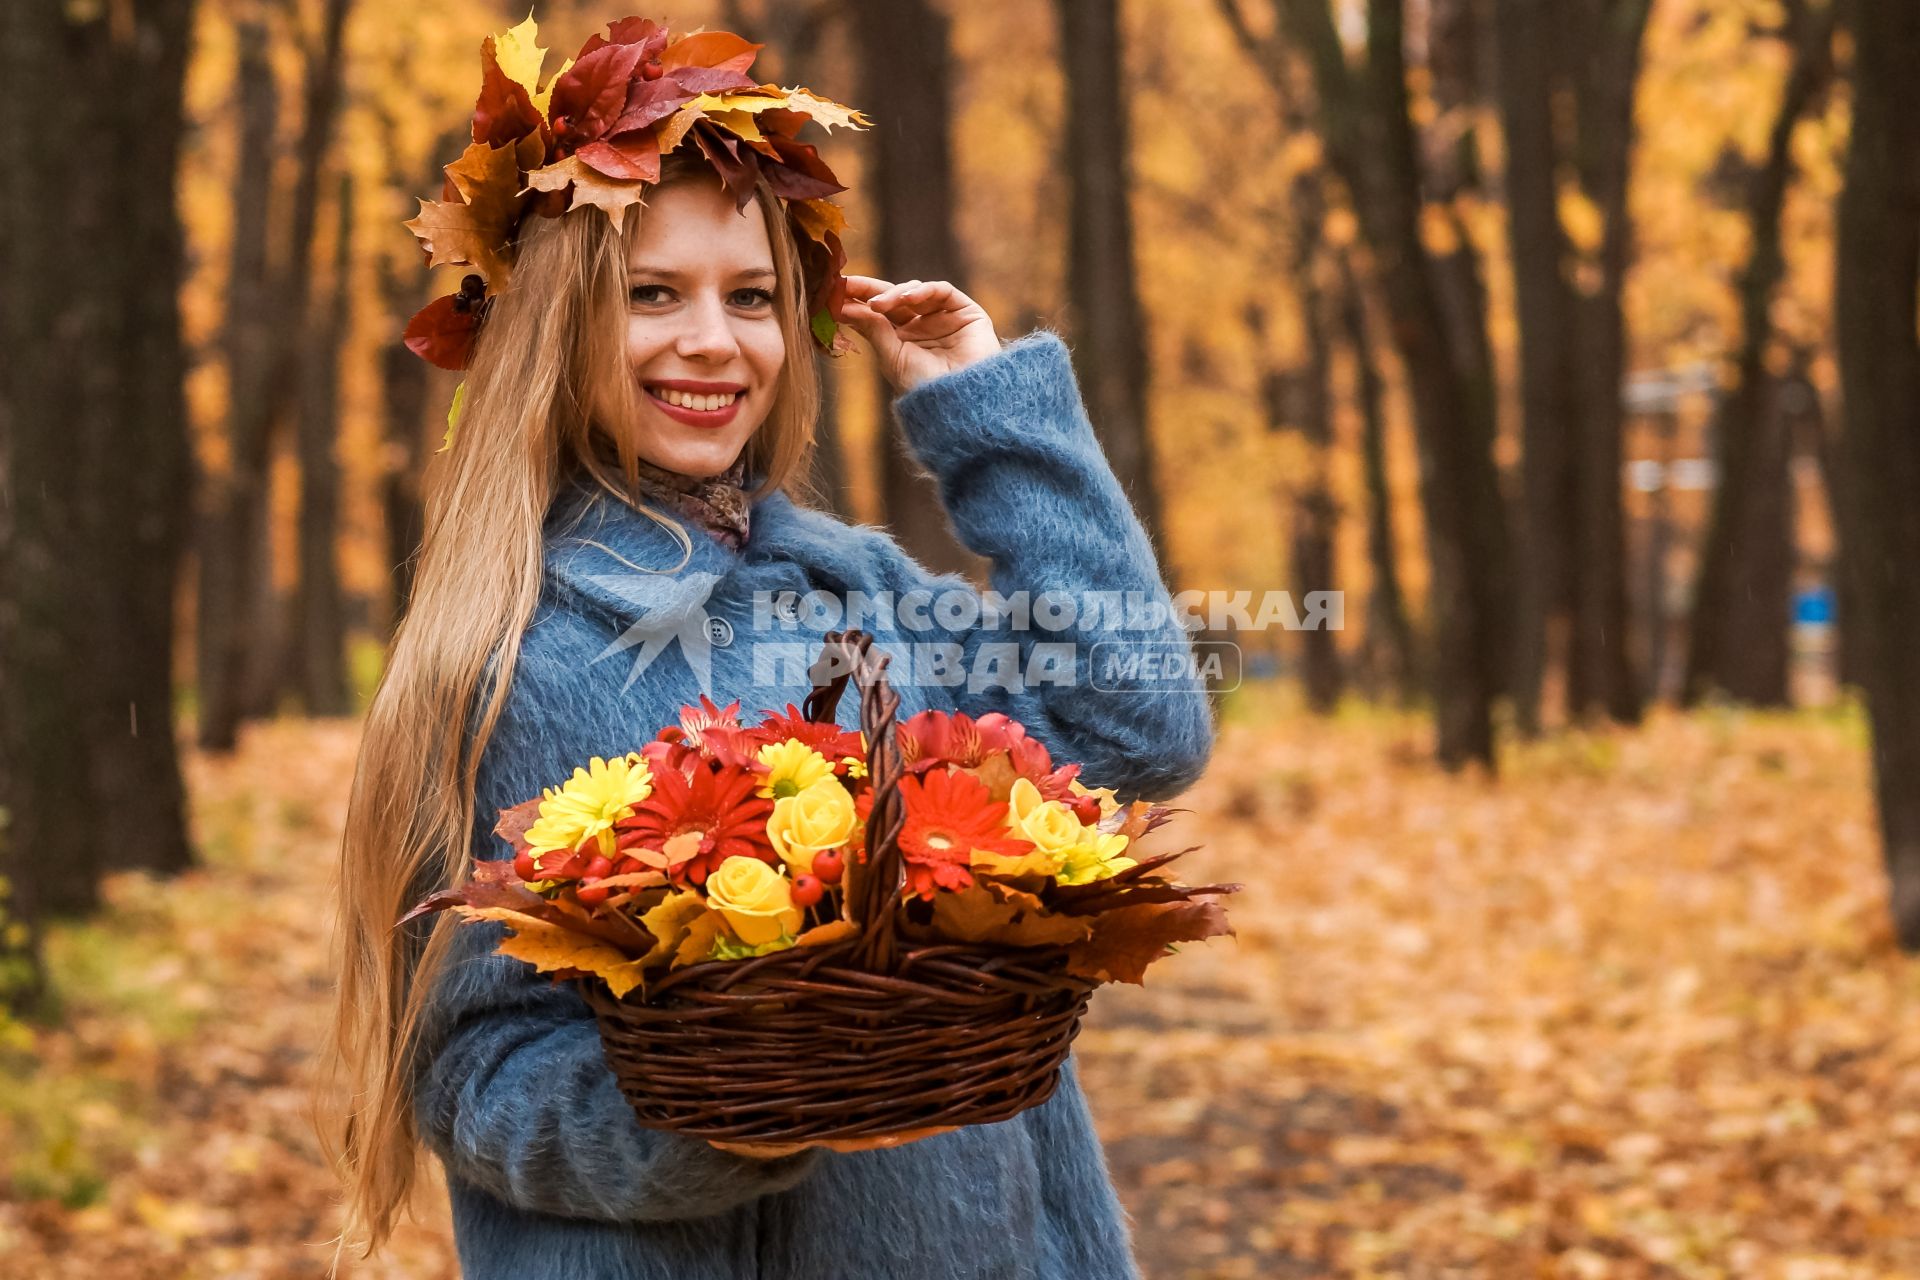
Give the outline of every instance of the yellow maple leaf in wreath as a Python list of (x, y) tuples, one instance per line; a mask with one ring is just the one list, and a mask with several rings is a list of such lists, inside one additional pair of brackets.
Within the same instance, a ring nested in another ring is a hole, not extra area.
[(497, 947), (499, 953), (534, 965), (541, 973), (570, 968), (592, 973), (604, 980), (616, 998), (623, 997), (642, 982), (643, 962), (631, 959), (608, 943), (506, 907), (471, 907), (463, 905), (453, 908), (468, 919), (504, 922), (514, 932)]
[(731, 112), (752, 113), (775, 108), (788, 108), (789, 104), (785, 96), (777, 89), (770, 91), (763, 87), (757, 90), (699, 94), (686, 105), (710, 114), (718, 112)]
[(496, 62), (503, 74), (526, 88), (530, 96), (535, 94), (539, 74), (547, 49), (536, 44), (538, 28), (530, 10), (528, 18), (505, 33), (493, 37)]
[(772, 147), (763, 136), (751, 112), (743, 110), (726, 110), (709, 108), (704, 110), (705, 116), (715, 124), (730, 130), (743, 141), (764, 151), (771, 151)]
[(784, 105), (790, 109), (804, 113), (830, 133), (833, 127), (869, 128), (874, 122), (860, 111), (831, 100), (820, 97), (803, 88), (785, 89), (786, 100)]
[(549, 103), (554, 84), (572, 68), (575, 60), (569, 57), (549, 80), (545, 89), (531, 95), (534, 108), (539, 111), (542, 117), (550, 120)]
[(673, 151), (681, 142), (694, 123), (705, 117), (705, 113), (688, 105), (682, 105), (659, 128), (657, 145), (660, 154), (664, 156)]

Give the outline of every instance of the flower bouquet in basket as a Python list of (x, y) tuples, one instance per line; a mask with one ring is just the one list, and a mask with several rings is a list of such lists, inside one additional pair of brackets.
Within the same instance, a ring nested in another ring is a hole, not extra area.
[[(1240, 885), (1182, 886), (1164, 872), (1187, 849), (1148, 856), (1140, 842), (1173, 811), (1146, 801), (1119, 804), (1110, 788), (1089, 787), (1010, 717), (926, 712), (896, 724), (898, 698), (884, 678), (888, 656), (861, 630), (827, 633), (806, 702), (748, 724), (705, 697), (639, 750), (576, 768), (573, 777), (502, 813), (495, 831), (514, 847), (512, 860), (478, 860), (469, 883), (428, 896), (407, 917), (444, 909), (510, 929), (497, 950), (578, 986), (596, 1016), (609, 1062), (640, 1123), (762, 1156), (820, 1143), (842, 1151), (892, 1145), (965, 1125), (1005, 1120), (1051, 1096), (1093, 987), (1107, 981), (1141, 982), (1145, 968), (1177, 944), (1231, 932), (1219, 899)], [(850, 676), (861, 691), (860, 732), (839, 727), (834, 712)]]

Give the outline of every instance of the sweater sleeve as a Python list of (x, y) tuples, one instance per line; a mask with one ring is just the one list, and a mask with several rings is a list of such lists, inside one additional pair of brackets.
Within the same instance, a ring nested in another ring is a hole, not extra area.
[[(1174, 610), (1149, 538), (1105, 456), (1085, 409), (1066, 342), (1044, 327), (1006, 344), (999, 353), (917, 385), (893, 401), (909, 447), (933, 476), (957, 538), (990, 562), (990, 586), (1002, 601), (1023, 592), (1032, 610), (969, 611), (971, 625), (939, 627), (940, 610), (926, 611), (932, 629), (959, 652), (955, 705), (971, 716), (998, 710), (1023, 723), (1061, 761), (1080, 761), (1087, 784), (1112, 786), (1123, 795), (1170, 796), (1197, 780), (1212, 753), (1214, 729), (1205, 683), (1192, 668), (1190, 641)], [(886, 538), (894, 589), (982, 596), (963, 575), (931, 573)], [(1067, 602), (1066, 610), (1046, 610), (1047, 599)]]
[[(721, 1152), (703, 1140), (639, 1126), (604, 1055), (595, 1017), (578, 993), (521, 961), (492, 953), (505, 926), (448, 920), (441, 926), (457, 932), (430, 994), (416, 1069), (415, 1117), (424, 1142), (454, 1175), (519, 1209), (607, 1221), (660, 1221), (713, 1215), (800, 1182), (817, 1163), (818, 1149), (766, 1161)], [(511, 854), (507, 843), (491, 833), (499, 810), (522, 801), (569, 775), (577, 761), (562, 760), (563, 751), (516, 674), (514, 689), (482, 757), (476, 790), (475, 857), (493, 859)], [(522, 654), (523, 668), (538, 667), (539, 655), (530, 649)]]

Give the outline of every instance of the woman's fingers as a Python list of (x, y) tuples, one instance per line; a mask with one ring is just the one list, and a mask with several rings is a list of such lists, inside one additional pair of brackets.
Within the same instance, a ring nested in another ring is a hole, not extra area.
[(876, 295), (894, 287), (892, 282), (873, 277), (854, 274), (846, 274), (842, 276), (846, 283), (849, 296), (862, 301), (869, 301)]
[(838, 310), (837, 319), (848, 325), (878, 348), (884, 350), (889, 343), (896, 341), (893, 323), (884, 315), (875, 311), (865, 302), (849, 296)]
[(875, 313), (901, 324), (918, 316), (967, 305), (972, 301), (948, 282), (915, 279), (894, 283), (871, 277), (850, 275), (846, 277), (849, 298), (862, 302)]

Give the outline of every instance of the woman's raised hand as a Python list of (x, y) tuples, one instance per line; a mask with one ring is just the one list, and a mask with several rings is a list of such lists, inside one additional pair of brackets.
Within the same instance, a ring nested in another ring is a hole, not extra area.
[(989, 316), (979, 304), (948, 282), (911, 280), (897, 284), (864, 275), (846, 274), (847, 297), (838, 317), (865, 337), (880, 361), (883, 374), (899, 394), (921, 382), (964, 367), (998, 352), (1002, 348)]

